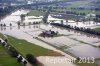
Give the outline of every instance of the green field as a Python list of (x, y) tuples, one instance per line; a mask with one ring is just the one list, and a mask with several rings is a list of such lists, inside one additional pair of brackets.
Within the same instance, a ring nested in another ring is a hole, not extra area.
[(36, 10), (32, 10), (26, 15), (31, 16), (44, 16), (45, 14), (45, 12), (40, 11)]
[(26, 54), (32, 54), (37, 57), (38, 56), (42, 56), (47, 54), (52, 51), (47, 49), (46, 49), (42, 47), (36, 45), (28, 42), (25, 40), (18, 39), (10, 36), (8, 36), (8, 40), (10, 45), (12, 46), (17, 50), (24, 56), (26, 56)]
[(0, 33), (0, 38), (5, 39), (4, 35)]
[(97, 28), (93, 29), (100, 32), (100, 27)]
[(89, 1), (75, 1), (77, 2), (73, 2), (73, 4), (69, 6), (65, 7), (67, 8), (67, 11), (73, 11), (74, 13), (74, 11), (78, 13), (86, 13), (87, 14), (93, 12), (90, 10), (85, 10), (87, 9), (83, 10), (75, 10), (70, 8), (77, 8), (82, 5), (88, 5)]
[(1, 45), (0, 46), (0, 66), (24, 66), (20, 63), (18, 63), (16, 59), (10, 56), (5, 48)]
[[(10, 56), (7, 50), (8, 49), (5, 49), (1, 44), (0, 47), (0, 66), (24, 66), (20, 63), (18, 63), (16, 59)], [(0, 38), (6, 39), (5, 38), (3, 35), (3, 34), (0, 33)]]
[[(100, 11), (94, 11), (90, 9), (81, 9), (83, 10), (79, 9), (81, 10), (77, 9), (77, 8), (78, 8), (83, 5), (85, 7), (86, 5), (86, 8), (88, 4), (89, 5), (91, 1), (87, 0), (89, 1), (80, 0), (82, 1), (76, 1), (71, 3), (71, 5), (66, 6), (65, 9), (55, 9), (55, 11), (65, 11), (63, 12), (69, 11), (79, 13), (83, 13), (87, 14), (92, 13), (100, 14)], [(76, 8), (76, 9), (72, 9), (75, 8)]]

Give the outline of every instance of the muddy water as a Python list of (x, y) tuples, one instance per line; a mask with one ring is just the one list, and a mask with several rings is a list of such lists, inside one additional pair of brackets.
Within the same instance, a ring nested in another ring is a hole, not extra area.
[[(7, 27), (3, 28), (5, 27), (1, 28), (0, 26), (0, 32), (13, 36), (17, 38), (28, 40), (28, 41), (36, 44), (46, 48), (50, 48), (55, 50), (57, 50), (52, 47), (48, 45), (33, 38), (34, 37), (38, 37), (39, 34), (43, 31), (46, 30), (50, 30), (50, 29), (54, 31), (58, 31), (60, 33), (58, 34), (63, 34), (63, 36), (61, 36), (53, 38), (44, 38), (40, 37), (38, 38), (40, 38), (45, 41), (51, 43), (51, 44), (60, 48), (63, 48), (64, 51), (72, 53), (74, 55), (79, 57), (80, 55), (80, 57), (84, 56), (87, 57), (91, 57), (100, 58), (100, 48), (98, 48), (99, 45), (100, 47), (100, 37), (98, 36), (96, 36), (80, 32), (71, 30), (69, 29), (65, 29), (57, 27), (52, 26), (50, 25), (46, 25), (42, 24), (38, 25), (24, 26), (18, 27), (16, 23), (16, 22), (20, 20), (20, 14), (24, 12), (24, 13), (28, 13), (24, 11), (21, 11), (23, 12), (17, 11), (11, 14), (11, 15), (6, 17), (5, 19), (1, 20), (0, 24), (1, 23), (6, 23), (7, 25)], [(12, 23), (13, 27), (9, 27), (9, 24)], [(97, 47), (93, 47), (96, 46), (97, 46)], [(63, 47), (64, 46), (66, 47)]]
[(68, 29), (65, 29), (57, 27), (53, 27), (49, 25), (48, 26), (46, 25), (41, 25), (40, 29), (41, 28), (47, 30), (51, 29), (52, 30), (60, 32), (58, 33), (65, 35), (63, 36), (52, 38), (45, 38), (39, 37), (42, 39), (45, 41), (46, 41), (53, 44), (54, 45), (58, 47), (63, 48), (63, 50), (69, 52), (74, 55), (78, 57), (89, 57), (100, 58), (100, 48), (97, 46), (100, 46), (100, 37), (98, 36), (93, 35), (80, 32)]
[(100, 58), (100, 49), (99, 48), (95, 48), (89, 45), (82, 45), (78, 46), (75, 46), (68, 49), (65, 49), (65, 51), (67, 51), (73, 54), (78, 57), (89, 57)]

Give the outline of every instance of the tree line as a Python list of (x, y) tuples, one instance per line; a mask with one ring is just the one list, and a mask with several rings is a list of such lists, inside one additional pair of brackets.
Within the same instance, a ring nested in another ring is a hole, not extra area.
[(60, 26), (61, 27), (73, 29), (75, 30), (84, 32), (96, 35), (99, 35), (100, 37), (100, 31), (97, 31), (93, 29), (81, 27), (74, 26), (74, 27), (70, 25), (66, 25), (57, 23), (51, 23), (51, 25)]
[(15, 7), (11, 6), (6, 6), (8, 7), (4, 7), (0, 8), (0, 17), (3, 17), (15, 10)]

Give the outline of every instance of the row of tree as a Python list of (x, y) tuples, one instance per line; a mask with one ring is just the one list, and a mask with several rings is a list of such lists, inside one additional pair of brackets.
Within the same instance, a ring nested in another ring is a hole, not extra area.
[[(6, 48), (9, 54), (11, 55), (11, 57), (17, 58), (17, 60), (18, 62), (22, 62), (25, 65), (27, 64), (27, 61), (26, 60), (23, 60), (23, 57), (19, 53), (14, 47), (12, 47), (7, 43), (7, 39), (6, 38), (4, 42), (3, 42), (0, 40), (0, 44)], [(20, 55), (20, 56), (19, 55)], [(18, 56), (19, 56), (19, 57)], [(23, 61), (22, 61), (23, 60)]]
[(97, 31), (93, 29), (80, 27), (74, 26), (75, 27), (68, 25), (67, 25), (56, 23), (51, 23), (51, 25), (60, 26), (61, 27), (73, 29), (75, 30), (84, 32), (97, 35), (100, 35), (100, 31)]
[(6, 7), (2, 8), (4, 7), (0, 8), (0, 17), (3, 17), (15, 10), (15, 7), (9, 6)]

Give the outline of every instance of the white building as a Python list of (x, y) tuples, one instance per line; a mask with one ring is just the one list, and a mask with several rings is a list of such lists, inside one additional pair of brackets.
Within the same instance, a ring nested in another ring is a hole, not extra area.
[(32, 24), (38, 22), (36, 23), (41, 23), (43, 18), (43, 16), (35, 17), (37, 16), (26, 16), (24, 22), (23, 20), (22, 24), (29, 25), (29, 23)]

